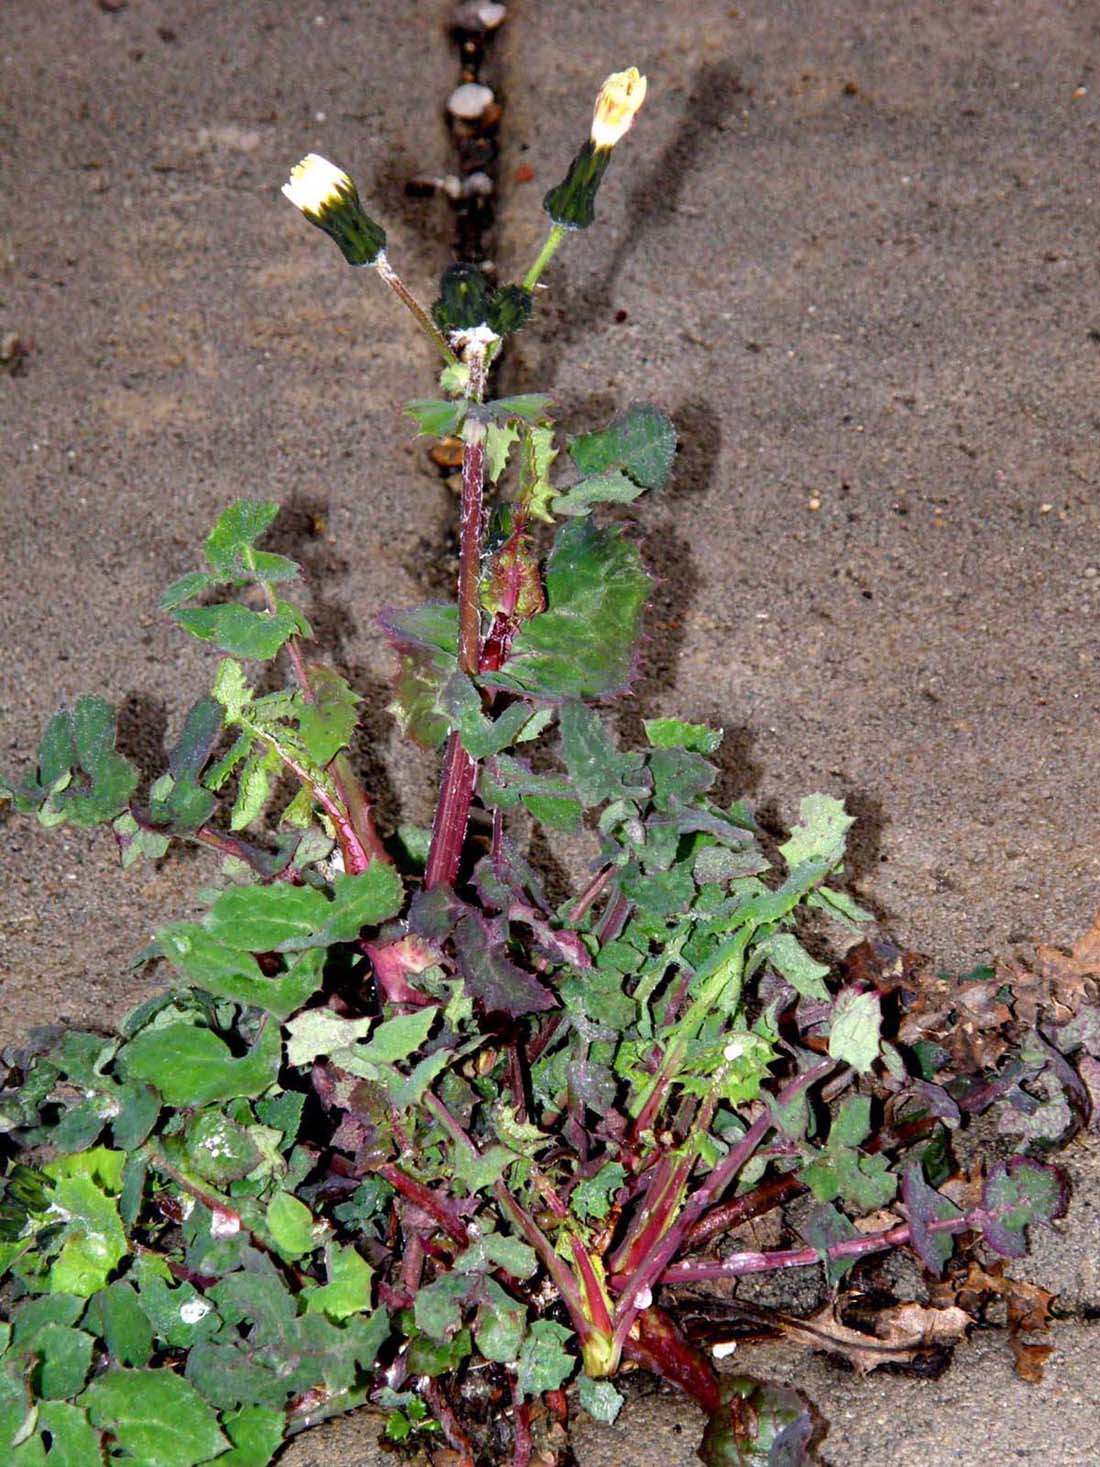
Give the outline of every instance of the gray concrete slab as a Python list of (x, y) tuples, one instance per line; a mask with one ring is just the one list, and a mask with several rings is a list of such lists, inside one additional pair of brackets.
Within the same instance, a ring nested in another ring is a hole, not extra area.
[[(636, 62), (650, 75), (651, 99), (600, 193), (600, 223), (550, 267), (543, 320), (520, 339), (503, 376), (508, 387), (555, 390), (566, 422), (580, 429), (634, 396), (657, 399), (676, 415), (685, 439), (675, 483), (637, 517), (662, 583), (636, 708), (714, 720), (731, 731), (726, 786), (788, 820), (800, 795), (823, 787), (852, 800), (857, 884), (900, 938), (957, 968), (1031, 939), (1070, 940), (1097, 900), (1097, 638), (1100, 593), (1096, 141), (1096, 8), (1063, 0), (883, 6), (860, 0), (514, 5), (499, 58), (507, 107), (499, 266), (521, 271), (542, 235), (541, 197), (585, 134), (592, 93), (605, 72)], [(417, 454), (396, 405), (430, 389), (429, 360), (382, 295), (354, 277), (277, 196), (288, 165), (315, 148), (349, 166), (391, 232), (393, 257), (426, 294), (446, 254), (447, 222), (401, 193), (404, 177), (448, 157), (439, 108), (454, 75), (440, 5), (293, 5), (66, 7), (14, 0), (4, 10), (0, 326), (34, 340), (25, 374), (0, 381), (3, 441), (1, 759), (18, 762), (60, 700), (99, 690), (170, 736), (213, 665), (155, 611), (161, 586), (186, 569), (217, 510), (239, 493), (291, 503), (292, 549), (310, 568), (310, 613), (368, 701), (369, 763), (387, 820), (426, 818), (428, 764), (400, 752), (384, 714), (387, 659), (369, 635), (374, 613), (434, 587), (450, 503)], [(883, 1463), (1094, 1462), (1096, 1345), (1090, 1328), (1065, 1324), (1042, 1387), (1015, 1382), (998, 1339), (977, 1339), (940, 1383), (851, 1379), (788, 1352), (755, 1352), (746, 1368), (794, 1372), (833, 1423), (825, 1458), (852, 1467)], [(0, 849), (4, 1033), (47, 1020), (108, 1022), (145, 993), (125, 964), (162, 918), (183, 915), (204, 868), (194, 859), (122, 879), (103, 840), (5, 821)], [(689, 1463), (695, 1446), (691, 1409), (661, 1394), (633, 1399), (618, 1428), (581, 1433), (579, 1462)], [(1095, 1167), (1082, 1152), (1080, 1200), (1035, 1273), (1083, 1306), (1095, 1300)], [(369, 1418), (324, 1427), (288, 1449), (290, 1467), (376, 1461)]]

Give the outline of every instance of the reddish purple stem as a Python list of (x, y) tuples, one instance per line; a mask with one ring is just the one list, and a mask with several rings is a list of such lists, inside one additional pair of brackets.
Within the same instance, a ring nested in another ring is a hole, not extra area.
[[(812, 1266), (822, 1261), (822, 1253), (812, 1246), (798, 1249), (738, 1253), (719, 1260), (684, 1260), (665, 1269), (660, 1282), (665, 1285), (710, 1281), (787, 1268)], [(911, 1241), (911, 1229), (907, 1223), (882, 1232), (843, 1240), (828, 1247), (824, 1256), (830, 1261), (843, 1258), (854, 1258), (904, 1245)], [(957, 1234), (975, 1225), (969, 1216), (928, 1222), (926, 1232)]]
[[(774, 1109), (765, 1109), (688, 1200), (679, 1215), (649, 1256), (641, 1262), (621, 1284), (622, 1297), (617, 1314), (615, 1341), (621, 1349), (641, 1309), (646, 1307), (652, 1291), (658, 1284), (694, 1226), (722, 1195), (757, 1149), (770, 1129), (777, 1125)], [(788, 1105), (800, 1094), (821, 1080), (836, 1067), (836, 1062), (829, 1058), (798, 1075), (781, 1089), (774, 1102), (777, 1109)]]

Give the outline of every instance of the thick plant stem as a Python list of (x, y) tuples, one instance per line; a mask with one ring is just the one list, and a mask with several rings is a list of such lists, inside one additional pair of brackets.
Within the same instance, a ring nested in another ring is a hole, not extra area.
[[(467, 416), (463, 431), (463, 475), (460, 532), (460, 559), (458, 589), (459, 625), (458, 661), (460, 669), (469, 677), (475, 677), (479, 669), (481, 650), (481, 617), (479, 600), (484, 504), (484, 424), (474, 416)], [(453, 885), (458, 874), (472, 799), (477, 778), (477, 765), (463, 748), (457, 730), (450, 735), (444, 763), (441, 791), (435, 814), (425, 880), (428, 890), (442, 884)], [(468, 394), (474, 401), (482, 400), (485, 378), (485, 348), (479, 344), (469, 348), (467, 359), (470, 370)]]
[[(686, 1259), (667, 1268), (661, 1278), (664, 1284), (682, 1284), (740, 1277), (753, 1273), (777, 1271), (784, 1268), (816, 1266), (822, 1262), (822, 1252), (812, 1247), (796, 1249), (735, 1253), (721, 1259)], [(829, 1262), (849, 1258), (853, 1259), (903, 1246), (911, 1242), (912, 1234), (909, 1224), (901, 1224), (885, 1231), (839, 1241), (823, 1250)], [(975, 1221), (969, 1214), (956, 1218), (929, 1221), (926, 1225), (927, 1233), (953, 1235), (975, 1227)]]
[[(620, 1348), (630, 1333), (645, 1299), (659, 1283), (696, 1223), (719, 1199), (776, 1124), (775, 1110), (770, 1107), (762, 1112), (688, 1200), (677, 1218), (648, 1257), (626, 1277), (608, 1281), (623, 1295), (617, 1314), (615, 1341)], [(829, 1058), (796, 1076), (781, 1089), (774, 1102), (776, 1110), (791, 1102), (836, 1069), (836, 1062)]]

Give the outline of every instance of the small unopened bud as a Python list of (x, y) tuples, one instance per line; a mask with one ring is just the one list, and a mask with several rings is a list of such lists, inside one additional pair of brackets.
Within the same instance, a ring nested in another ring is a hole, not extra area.
[(646, 95), (647, 81), (635, 67), (608, 77), (598, 95), (589, 139), (575, 157), (563, 182), (547, 193), (544, 199), (544, 208), (556, 225), (573, 230), (586, 228), (593, 222), (595, 198), (615, 145), (629, 129)]
[(447, 333), (471, 330), (487, 322), (492, 294), (487, 277), (477, 265), (464, 263), (450, 265), (443, 273), (440, 282), (440, 295), (432, 307), (432, 317), (439, 329)]
[(311, 223), (322, 229), (334, 239), (349, 264), (360, 266), (376, 264), (385, 249), (386, 237), (384, 229), (367, 215), (360, 202), (356, 187), (350, 176), (321, 155), (309, 154), (292, 169), (288, 182), (283, 185), (282, 192)]
[(499, 289), (489, 303), (487, 321), (493, 332), (502, 337), (515, 333), (522, 328), (530, 317), (532, 306), (532, 295), (521, 286), (510, 284)]

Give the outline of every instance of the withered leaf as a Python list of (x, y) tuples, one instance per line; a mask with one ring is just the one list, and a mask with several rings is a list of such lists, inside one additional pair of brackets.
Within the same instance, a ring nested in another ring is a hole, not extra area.
[(805, 1321), (781, 1316), (781, 1325), (786, 1333), (801, 1340), (811, 1348), (841, 1355), (863, 1376), (883, 1365), (912, 1362), (924, 1351), (952, 1346), (962, 1339), (972, 1320), (967, 1313), (956, 1305), (938, 1308), (909, 1303), (888, 1308), (876, 1316), (874, 1337), (844, 1324), (839, 1315), (842, 1299), (828, 1304)]

